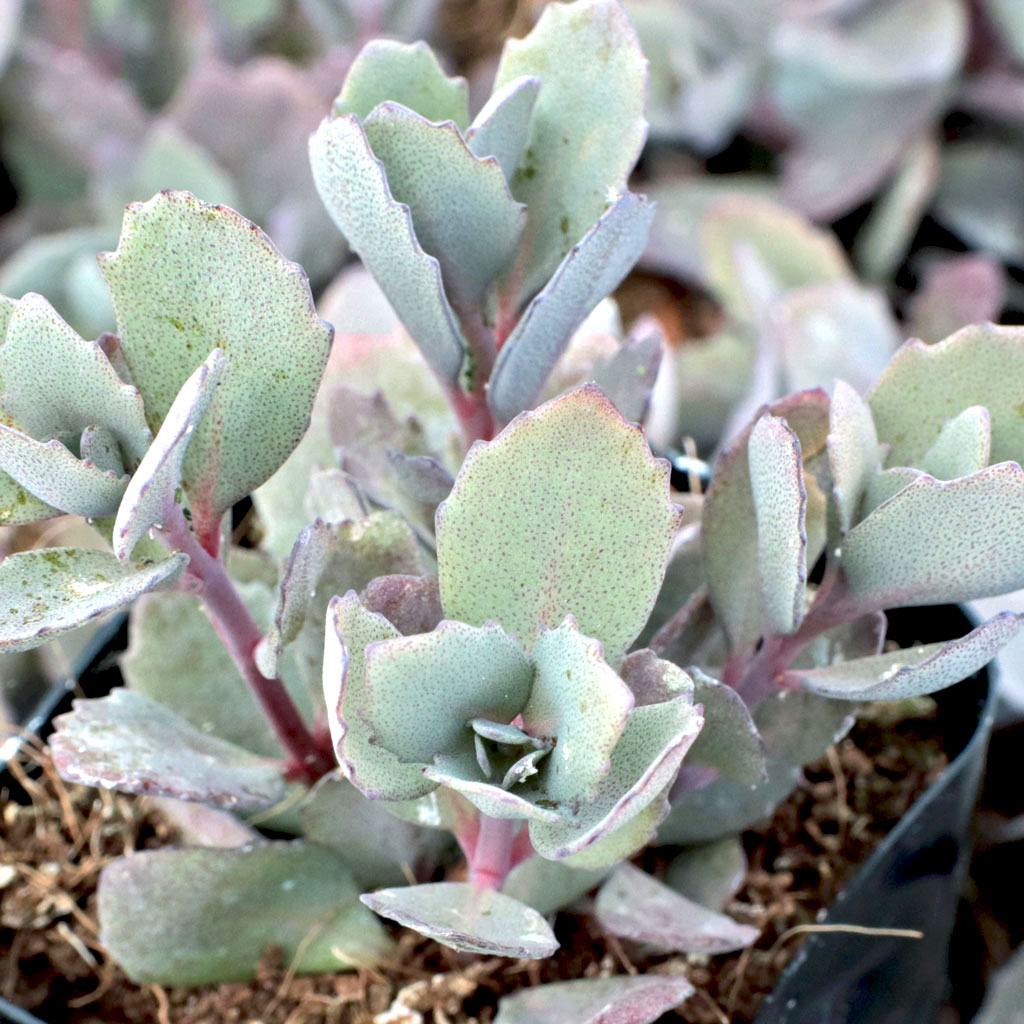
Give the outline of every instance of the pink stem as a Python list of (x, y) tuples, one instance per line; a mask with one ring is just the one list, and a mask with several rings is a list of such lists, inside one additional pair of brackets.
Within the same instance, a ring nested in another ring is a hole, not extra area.
[(201, 598), (209, 617), (236, 665), (266, 714), (279, 740), (292, 759), (288, 774), (304, 776), (313, 782), (332, 770), (333, 760), (314, 739), (279, 676), (269, 679), (262, 675), (255, 662), (255, 651), (263, 634), (241, 599), (223, 564), (203, 547), (188, 526), (180, 506), (174, 503), (160, 532), (167, 545), (189, 555), (188, 573), (199, 582)]
[(498, 819), (482, 814), (474, 848), (469, 856), (470, 878), (474, 885), (482, 889), (500, 889), (512, 865), (513, 849), (517, 833), (523, 824), (515, 819)]

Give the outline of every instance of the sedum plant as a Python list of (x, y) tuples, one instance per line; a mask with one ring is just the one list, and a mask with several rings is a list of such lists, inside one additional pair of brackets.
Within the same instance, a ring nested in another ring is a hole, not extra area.
[[(721, 452), (708, 494), (682, 518), (665, 464), (610, 397), (633, 409), (654, 385), (649, 357), (631, 340), (588, 382), (533, 407), (574, 329), (631, 265), (652, 211), (622, 188), (642, 136), (643, 61), (617, 2), (587, 0), (549, 9), (533, 34), (505, 51), (496, 97), (469, 123), (463, 90), (423, 47), (371, 44), (355, 62), (334, 110), (310, 145), (323, 198), (423, 352), (453, 418), (424, 403), (423, 419), (399, 422), (384, 400), (346, 388), (345, 340), (316, 315), (304, 274), (238, 213), (174, 191), (128, 207), (118, 249), (99, 258), (117, 317), (117, 333), (87, 343), (38, 294), (3, 302), (0, 514), (11, 525), (76, 515), (94, 526), (94, 546), (23, 551), (0, 562), (0, 649), (26, 650), (116, 608), (132, 605), (124, 689), (73, 705), (51, 740), (56, 764), (66, 778), (160, 798), (184, 837), (180, 847), (136, 853), (105, 868), (98, 897), (103, 942), (136, 981), (184, 985), (249, 977), (271, 941), (303, 972), (387, 963), (397, 949), (374, 910), (458, 950), (541, 959), (557, 949), (550, 915), (598, 886), (592, 910), (605, 931), (668, 951), (714, 953), (745, 947), (757, 934), (721, 912), (743, 858), (736, 836), (794, 787), (801, 769), (847, 729), (857, 702), (928, 694), (974, 673), (1022, 626), (1007, 612), (946, 643), (886, 651), (884, 609), (992, 596), (1024, 585), (1024, 488), (1019, 380), (1024, 379), (1024, 333), (1016, 328), (970, 327), (931, 347), (908, 342), (866, 393), (842, 381), (765, 404)], [(498, 1021), (651, 1021), (693, 991), (685, 978), (654, 976), (555, 983), (503, 1000)], [(259, 488), (261, 517), (274, 515), (265, 482), (299, 465), (311, 479), (297, 502), (312, 513), (285, 557), (232, 542), (229, 512)], [(663, 881), (628, 863), (649, 843), (683, 845)], [(587, 40), (575, 87), (556, 59), (571, 37)], [(429, 452), (434, 422), (458, 423), (462, 436)], [(608, 165), (578, 164), (592, 146), (608, 157)]]

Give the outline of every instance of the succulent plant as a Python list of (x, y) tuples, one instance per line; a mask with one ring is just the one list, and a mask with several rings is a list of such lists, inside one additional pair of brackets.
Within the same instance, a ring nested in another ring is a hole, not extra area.
[[(672, 492), (669, 468), (622, 410), (643, 410), (654, 383), (658, 345), (637, 335), (603, 350), (589, 335), (560, 363), (578, 327), (643, 250), (652, 206), (624, 188), (643, 137), (643, 57), (615, 0), (551, 6), (531, 35), (506, 49), (496, 94), (470, 122), (463, 83), (446, 77), (425, 46), (371, 43), (355, 61), (334, 109), (310, 143), (314, 174), (325, 201), (426, 360), (413, 370), (401, 339), (337, 338), (315, 311), (305, 277), (257, 227), (231, 210), (173, 191), (128, 208), (118, 249), (100, 257), (118, 332), (87, 343), (38, 294), (1, 302), (0, 518), (11, 525), (77, 515), (95, 527), (94, 546), (27, 550), (0, 561), (0, 651), (27, 650), (116, 608), (132, 605), (124, 689), (73, 705), (51, 741), (58, 770), (67, 778), (161, 798), (187, 840), (182, 847), (134, 854), (105, 868), (98, 899), (104, 943), (136, 981), (192, 984), (250, 976), (266, 943), (280, 944), (302, 972), (387, 961), (396, 948), (372, 909), (457, 949), (539, 959), (558, 946), (548, 916), (599, 885), (592, 909), (604, 930), (663, 950), (712, 953), (749, 946), (757, 931), (720, 912), (744, 863), (737, 832), (769, 811), (850, 722), (857, 702), (925, 695), (969, 676), (1020, 630), (1024, 617), (1006, 612), (945, 643), (886, 650), (884, 609), (996, 595), (1024, 585), (1023, 329), (985, 325), (849, 362), (863, 379), (776, 396), (774, 382), (723, 446), (702, 499)], [(735, 320), (757, 331), (781, 302), (796, 317), (796, 294), (822, 288), (875, 308), (832, 246), (767, 205), (721, 206), (707, 262)], [(504, 1000), (497, 1021), (597, 1021), (609, 1006), (624, 1024), (648, 1022), (691, 992), (686, 979), (650, 976), (553, 984)], [(236, 546), (226, 528), (233, 506), (251, 493), (267, 531), (262, 548)], [(686, 845), (662, 881), (628, 862), (647, 843)], [(776, 227), (798, 238), (799, 258), (781, 261), (771, 245)], [(449, 836), (461, 847), (469, 879), (432, 881), (456, 859)], [(389, 384), (386, 398), (352, 389), (362, 373)], [(582, 58), (570, 74), (559, 59), (570, 37)], [(296, 839), (262, 838), (258, 823)]]

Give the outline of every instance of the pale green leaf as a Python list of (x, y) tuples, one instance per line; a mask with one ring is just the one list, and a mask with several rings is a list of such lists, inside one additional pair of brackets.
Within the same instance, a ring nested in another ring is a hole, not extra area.
[(611, 189), (621, 191), (638, 157), (646, 137), (644, 110), (647, 75), (646, 62), (624, 9), (614, 0), (582, 0), (573, 4), (551, 4), (546, 6), (535, 28), (525, 39), (506, 42), (495, 80), (495, 90), (525, 75), (539, 77), (542, 83), (532, 117), (527, 148), (511, 182), (513, 194), (528, 206), (528, 219), (517, 263), (507, 277), (508, 301), (515, 310), (541, 288), (573, 246), (605, 211)]
[(112, 544), (115, 555), (126, 559), (151, 526), (162, 524), (172, 511), (182, 479), (182, 467), (191, 438), (214, 398), (215, 390), (224, 373), (226, 360), (220, 348), (215, 350), (188, 379), (172, 404), (153, 442), (130, 481), (118, 508), (113, 530)]
[(502, 885), (502, 892), (532, 907), (542, 914), (549, 914), (573, 903), (599, 883), (609, 873), (607, 868), (588, 869), (574, 868), (561, 861), (554, 861), (538, 856), (531, 856), (517, 865), (510, 871)]
[(501, 999), (495, 1024), (652, 1024), (693, 994), (693, 986), (686, 978), (652, 974), (634, 976), (620, 975), (607, 978), (592, 978), (527, 987)]
[(459, 128), (465, 128), (468, 122), (468, 91), (465, 79), (446, 75), (432, 50), (423, 42), (407, 44), (391, 40), (377, 39), (365, 45), (351, 65), (340, 93), (334, 102), (333, 115), (355, 114), (363, 121), (378, 104), (388, 100), (398, 102), (433, 122), (454, 121)]
[(375, 279), (433, 370), (446, 385), (456, 384), (468, 346), (443, 288), (441, 267), (437, 259), (425, 253), (418, 241), (408, 207), (393, 200), (383, 165), (376, 157), (356, 116), (348, 115), (325, 120), (310, 139), (310, 157), (314, 179), (327, 211)]
[(0, 347), (0, 376), (4, 387), (3, 410), (23, 431), (41, 441), (57, 439), (75, 447), (84, 428), (100, 424), (112, 431), (121, 446), (125, 463), (135, 465), (153, 440), (144, 417), (139, 391), (121, 381), (99, 344), (85, 341), (65, 323), (43, 297), (30, 293), (16, 304), (8, 322), (5, 342)]
[(688, 671), (693, 681), (693, 703), (703, 706), (704, 725), (688, 755), (690, 760), (712, 767), (724, 776), (740, 784), (752, 786), (765, 780), (766, 776), (764, 743), (744, 701), (734, 689), (719, 682), (694, 666)]
[(495, 157), (506, 179), (511, 179), (522, 157), (528, 139), (530, 122), (541, 84), (540, 78), (524, 76), (508, 82), (494, 92), (474, 119), (465, 134), (467, 144), (473, 153), (480, 158)]
[(611, 204), (576, 245), (571, 247), (549, 281), (532, 301), (501, 348), (488, 387), (488, 402), (500, 420), (505, 423), (518, 413), (534, 404), (548, 376), (568, 345), (572, 335), (596, 305), (618, 286), (643, 252), (654, 209), (642, 196), (626, 193)]
[(360, 905), (356, 888), (343, 861), (332, 850), (299, 842), (272, 842), (231, 849), (194, 848), (148, 851), (121, 858), (104, 868), (99, 885), (99, 913), (103, 945), (138, 984), (194, 985), (251, 979), (268, 944), (281, 946), (286, 962), (300, 973), (334, 971), (347, 966), (372, 966), (390, 958), (394, 947), (379, 922)]
[[(687, 694), (672, 700), (634, 708), (623, 734), (612, 754), (610, 771), (602, 778), (595, 798), (579, 807), (575, 814), (563, 823), (551, 824), (534, 821), (529, 825), (531, 842), (538, 853), (551, 859), (563, 859), (586, 852), (601, 840), (611, 836), (653, 805), (676, 776), (683, 759), (697, 737), (704, 720)], [(646, 821), (632, 848), (609, 850), (611, 864), (624, 858), (648, 840), (658, 820)], [(578, 861), (579, 866), (601, 866), (597, 863)], [(655, 809), (661, 813), (660, 803)]]
[(539, 913), (519, 901), (490, 889), (477, 888), (467, 883), (448, 882), (379, 890), (361, 897), (362, 901), (379, 914), (394, 920), (453, 949), (493, 956), (538, 959), (550, 956), (559, 946), (550, 927)]
[(4, 610), (0, 625), (0, 649), (10, 651), (32, 648), (62, 633), (75, 628), (98, 616), (128, 604), (144, 593), (164, 583), (173, 582), (187, 564), (187, 555), (176, 554), (160, 562), (122, 562), (112, 554), (99, 550), (69, 547), (31, 550), (8, 555), (0, 564), (0, 605)]
[(623, 660), (619, 668), (621, 678), (632, 692), (638, 706), (660, 703), (686, 694), (693, 700), (694, 684), (689, 675), (676, 665), (659, 657), (652, 649), (641, 649), (630, 653)]
[(334, 598), (328, 607), (323, 664), (323, 680), (328, 722), (334, 746), (343, 774), (369, 798), (398, 801), (410, 801), (427, 796), (438, 784), (424, 777), (422, 770), (425, 765), (405, 764), (392, 752), (372, 742), (371, 730), (362, 714), (365, 701), (365, 651), (370, 644), (395, 638), (401, 634), (382, 616), (366, 611), (354, 592)]
[(874, 510), (924, 475), (923, 471), (904, 466), (895, 466), (870, 476), (868, 480), (858, 518), (862, 520), (867, 518)]
[(80, 456), (83, 461), (92, 462), (97, 468), (122, 476), (125, 471), (117, 440), (110, 428), (98, 425), (86, 427), (82, 433), (79, 446)]
[(285, 790), (281, 765), (198, 729), (169, 708), (141, 694), (120, 687), (104, 698), (74, 701), (70, 712), (55, 719), (56, 730), (49, 740), (56, 767), (63, 777), (77, 783), (151, 796), (163, 796), (244, 811), (266, 808), (282, 800)]
[(828, 697), (857, 701), (876, 700), (901, 700), (935, 692), (962, 680), (978, 671), (994, 657), (1002, 647), (1016, 636), (1024, 623), (1024, 616), (1005, 611), (956, 641), (929, 644), (847, 661), (817, 669), (793, 669), (786, 675), (809, 691)]
[(842, 380), (837, 380), (834, 384), (830, 407), (830, 430), (827, 441), (828, 455), (833, 484), (833, 494), (838, 512), (840, 531), (845, 535), (856, 520), (859, 507), (869, 482), (880, 470), (880, 451), (876, 432), (870, 409), (857, 392)]
[(741, 924), (722, 914), (697, 904), (627, 862), (619, 866), (597, 894), (594, 912), (602, 926), (615, 935), (648, 944), (663, 952), (719, 954), (751, 946), (760, 933), (759, 928)]
[(751, 489), (757, 526), (758, 560), (763, 627), (766, 634), (787, 635), (796, 632), (803, 618), (807, 571), (806, 493), (802, 469), (802, 455), (799, 439), (783, 418), (765, 414), (754, 425), (748, 441), (748, 458)]
[(842, 562), (851, 595), (862, 606), (879, 608), (960, 602), (1011, 591), (1024, 586), (1024, 473), (1016, 463), (1005, 462), (956, 480), (941, 483), (930, 476), (921, 476), (851, 530), (842, 546)]
[(432, 633), (396, 638), (374, 644), (366, 651), (364, 693), (360, 713), (368, 725), (374, 744), (396, 754), (404, 762), (430, 763), (436, 754), (453, 754), (472, 749), (471, 719), (482, 718), (508, 722), (525, 708), (533, 678), (532, 668), (514, 639), (493, 623), (483, 628), (445, 620)]
[(424, 250), (440, 262), (445, 289), (455, 308), (469, 313), (484, 303), (488, 287), (512, 259), (524, 224), (526, 209), (513, 199), (498, 163), (475, 157), (452, 122), (436, 124), (403, 106), (390, 102), (379, 105), (362, 124), (373, 153), (385, 168), (388, 188), (394, 200), (409, 207), (417, 240)]
[(584, 386), (516, 419), (491, 443), (475, 445), (468, 454), (450, 495), (437, 512), (438, 559), (442, 601), (447, 616), (477, 625), (494, 618), (529, 651), (543, 625), (553, 626), (572, 613), (582, 633), (603, 642), (606, 660), (613, 665), (642, 629), (656, 598), (680, 515), (668, 495), (669, 465), (653, 458), (639, 429), (626, 423), (596, 386)]
[(868, 397), (880, 440), (890, 445), (889, 466), (918, 466), (946, 422), (970, 406), (984, 406), (991, 416), (991, 462), (1024, 459), (1024, 420), (1019, 383), (1024, 376), (1024, 328), (984, 325), (967, 326), (942, 342), (931, 345), (910, 341), (899, 350)]
[(111, 516), (115, 511), (128, 483), (128, 477), (122, 473), (106, 471), (89, 461), (80, 460), (59, 440), (40, 442), (19, 431), (0, 424), (0, 468), (14, 481), (36, 498), (63, 512), (90, 517)]
[(333, 328), (317, 318), (303, 270), (282, 257), (265, 234), (229, 208), (208, 206), (188, 193), (168, 192), (127, 208), (118, 249), (100, 259), (114, 302), (122, 352), (143, 398), (150, 427), (158, 429), (185, 381), (216, 347), (223, 350), (228, 365), (207, 414), (196, 429), (185, 458), (184, 478), (197, 534), (208, 544), (216, 544), (222, 513), (272, 475), (302, 439), (329, 352)]
[(989, 463), (991, 444), (991, 420), (987, 409), (982, 406), (970, 406), (945, 423), (935, 441), (921, 459), (921, 469), (940, 480), (949, 480), (969, 475), (986, 467)]
[(544, 791), (529, 785), (517, 785), (508, 789), (503, 787), (500, 775), (495, 775), (493, 782), (481, 779), (482, 771), (474, 753), (466, 752), (456, 756), (440, 755), (434, 758), (434, 764), (424, 769), (424, 776), (455, 791), (486, 816), (498, 819), (531, 820), (558, 822), (561, 815), (541, 804), (547, 803)]
[(721, 910), (742, 886), (749, 866), (740, 837), (730, 836), (719, 840), (684, 850), (673, 859), (666, 872), (665, 884), (693, 902), (713, 910)]
[(596, 365), (591, 376), (628, 421), (645, 422), (650, 405), (651, 395), (667, 344), (656, 324), (648, 321), (647, 330), (639, 330), (635, 327), (614, 355)]
[(7, 474), (0, 471), (0, 526), (14, 526), (37, 522), (61, 515), (62, 511), (40, 500)]

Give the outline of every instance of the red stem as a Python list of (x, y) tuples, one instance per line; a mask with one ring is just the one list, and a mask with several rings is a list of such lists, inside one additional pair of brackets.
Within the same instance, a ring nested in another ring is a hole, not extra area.
[(312, 783), (334, 768), (332, 758), (313, 738), (279, 676), (269, 679), (263, 676), (255, 663), (255, 649), (264, 636), (239, 596), (233, 582), (219, 559), (212, 556), (199, 542), (186, 523), (181, 507), (175, 503), (160, 531), (164, 540), (172, 547), (189, 555), (188, 573), (201, 584), (200, 596), (209, 617), (236, 665), (266, 714), (278, 738), (290, 757), (289, 775), (305, 777)]
[(471, 882), (480, 889), (500, 889), (513, 864), (513, 852), (516, 836), (523, 822), (512, 819), (499, 819), (480, 814), (480, 825), (472, 852), (468, 854)]

